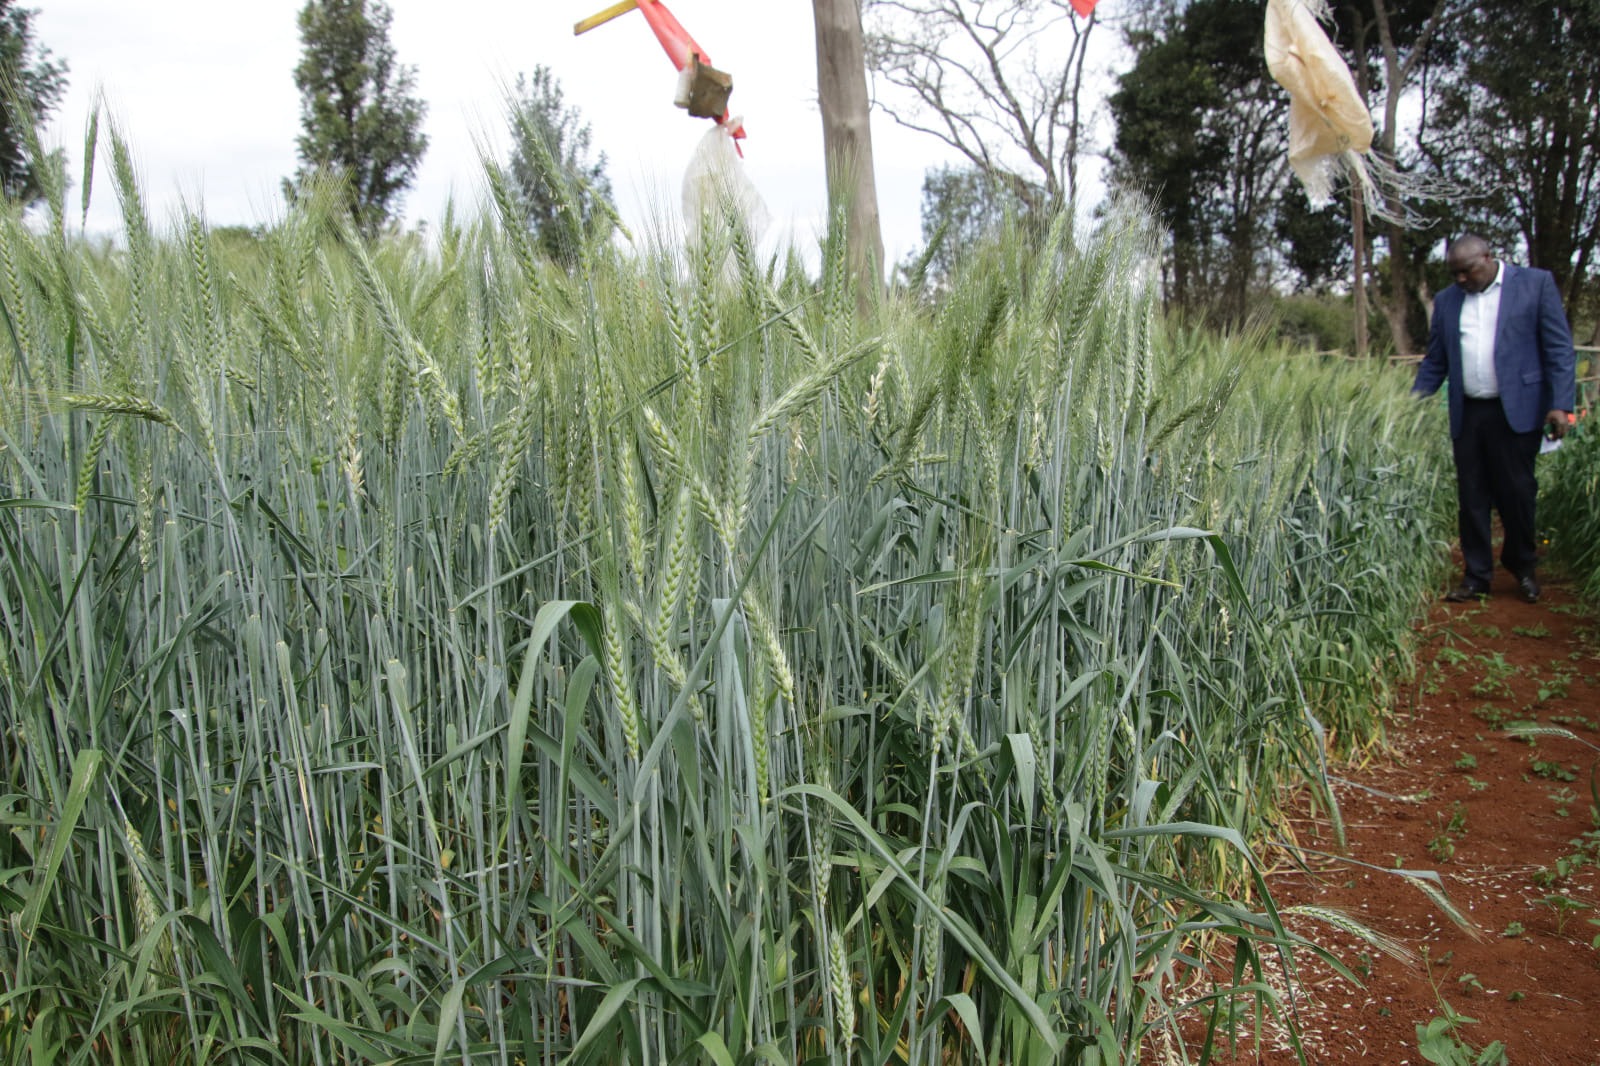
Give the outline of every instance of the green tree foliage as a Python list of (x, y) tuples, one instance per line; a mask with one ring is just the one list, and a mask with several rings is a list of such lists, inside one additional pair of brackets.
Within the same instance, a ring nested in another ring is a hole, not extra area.
[[(1357, 87), (1370, 108), (1375, 129), (1370, 156), (1403, 173), (1417, 174), (1418, 158), (1412, 121), (1401, 122), (1401, 102), (1417, 103), (1428, 84), (1422, 74), (1454, 47), (1450, 27), (1468, 0), (1348, 0), (1331, 6), (1332, 21), (1325, 27), (1342, 55), (1346, 57)], [(1429, 241), (1404, 219), (1423, 213), (1423, 200), (1439, 202), (1450, 193), (1445, 188), (1430, 189), (1428, 197), (1408, 196), (1393, 183), (1383, 183), (1369, 204), (1364, 196), (1358, 215), (1347, 202), (1349, 238), (1362, 244), (1361, 266), (1371, 297), (1382, 312), (1383, 325), (1396, 352), (1416, 352), (1415, 337), (1426, 336), (1425, 288), (1416, 284), (1424, 275)], [(1368, 242), (1380, 234), (1388, 255), (1379, 259)]]
[(559, 81), (547, 66), (536, 66), (530, 78), (519, 74), (510, 104), (510, 128), (513, 141), (509, 166), (510, 176), (524, 212), (525, 223), (549, 258), (565, 266), (575, 265), (582, 244), (608, 236), (615, 223), (614, 203), (604, 153), (591, 159), (591, 129), (575, 105), (567, 105)]
[(1295, 288), (1302, 290), (1324, 290), (1338, 282), (1348, 279), (1352, 260), (1350, 207), (1348, 198), (1340, 197), (1319, 208), (1312, 207), (1307, 199), (1291, 188), (1282, 199), (1274, 218), (1273, 233), (1286, 265), (1295, 277)]
[(1148, 195), (1172, 242), (1167, 297), (1182, 308), (1212, 310), (1234, 321), (1248, 313), (1251, 291), (1269, 273), (1275, 218), (1285, 194), (1304, 196), (1290, 185), (1286, 154), (1287, 97), (1268, 75), (1261, 42), (1265, 0), (1197, 0), (1161, 5), (1129, 28), (1127, 36), (1135, 57), (1111, 101), (1116, 124), (1112, 183)]
[(1457, 53), (1435, 76), (1438, 86), (1424, 135), (1425, 151), (1440, 172), (1481, 194), (1460, 209), (1460, 223), (1497, 235), (1509, 250), (1522, 244), (1530, 264), (1553, 272), (1571, 311), (1583, 295), (1600, 236), (1600, 52), (1591, 43), (1600, 39), (1600, 0), (1548, 0), (1535, 4), (1501, 0), (1482, 0), (1463, 11), (1453, 27)]
[(421, 129), (427, 105), (414, 94), (415, 68), (398, 65), (389, 36), (392, 13), (382, 0), (309, 0), (298, 16), (303, 52), (293, 77), (301, 94), (301, 134), (297, 141), (301, 167), (287, 191), (292, 195), (315, 177), (335, 177), (344, 183), (351, 216), (363, 234), (379, 232), (397, 211), (404, 190), (411, 184), (428, 142)]
[(923, 280), (936, 289), (944, 289), (972, 250), (983, 242), (996, 237), (1007, 220), (1028, 218), (1027, 202), (1015, 192), (1014, 184), (999, 180), (975, 166), (944, 166), (926, 170), (921, 191), (921, 233), (924, 247), (907, 266), (908, 271), (920, 271)]
[(0, 0), (0, 187), (7, 198), (31, 205), (43, 196), (36, 169), (40, 161), (34, 158), (28, 132), (54, 109), (65, 89), (67, 65), (35, 42), (31, 23), (37, 11), (16, 6), (11, 0)]

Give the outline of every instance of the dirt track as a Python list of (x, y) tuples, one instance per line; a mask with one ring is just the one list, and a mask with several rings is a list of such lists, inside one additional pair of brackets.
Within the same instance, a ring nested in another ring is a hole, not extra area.
[[(1282, 852), (1268, 881), (1280, 906), (1307, 904), (1337, 909), (1396, 941), (1409, 963), (1301, 917), (1296, 929), (1338, 949), (1339, 956), (1365, 979), (1360, 988), (1319, 966), (1306, 967), (1306, 996), (1296, 1001), (1309, 1061), (1316, 1063), (1424, 1063), (1420, 1049), (1417, 1027), (1433, 1025), (1438, 1041), (1460, 1040), (1475, 1050), (1500, 1040), (1512, 1064), (1600, 1064), (1600, 823), (1593, 809), (1600, 740), (1600, 636), (1563, 587), (1551, 583), (1536, 606), (1518, 601), (1510, 577), (1500, 573), (1486, 603), (1438, 606), (1426, 626), (1421, 675), (1397, 716), (1389, 751), (1333, 772), (1348, 836), (1341, 850), (1324, 818), (1303, 810), (1287, 826), (1298, 846), (1341, 856), (1304, 855), (1305, 870)], [(1414, 883), (1386, 871), (1398, 867), (1436, 871), (1443, 891), (1471, 928), (1461, 928)], [(1232, 1062), (1293, 1063), (1280, 1034), (1269, 1025), (1259, 1041), (1241, 1045)], [(1506, 728), (1521, 720), (1567, 729), (1580, 739), (1512, 737)], [(1477, 1022), (1448, 1021), (1444, 1006)]]

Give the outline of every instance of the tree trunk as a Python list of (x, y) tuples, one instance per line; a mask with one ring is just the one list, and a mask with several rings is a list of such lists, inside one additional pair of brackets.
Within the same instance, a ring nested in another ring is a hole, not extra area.
[(1369, 354), (1366, 264), (1365, 205), (1362, 187), (1358, 181), (1352, 184), (1351, 197), (1353, 265), (1353, 319), (1355, 356), (1363, 358)]
[(863, 304), (874, 296), (883, 274), (883, 250), (875, 186), (862, 25), (857, 0), (813, 0), (817, 58), (818, 95), (822, 117), (830, 214), (845, 204), (849, 220), (849, 238)]
[[(1353, 333), (1354, 353), (1357, 358), (1365, 358), (1369, 353), (1367, 290), (1367, 248), (1365, 232), (1366, 214), (1363, 187), (1360, 181), (1351, 181)], [(1368, 25), (1359, 12), (1351, 9), (1358, 55), (1365, 55)], [(1364, 104), (1369, 97), (1369, 89), (1366, 62), (1358, 62), (1354, 65), (1354, 75), (1359, 95)]]
[(1409, 262), (1405, 253), (1404, 231), (1398, 224), (1390, 223), (1388, 233), (1390, 280), (1389, 299), (1384, 303), (1382, 308), (1389, 327), (1395, 353), (1403, 355), (1412, 354), (1415, 346), (1409, 330), (1410, 290), (1407, 277)]
[[(1385, 77), (1384, 119), (1376, 147), (1382, 159), (1397, 164), (1397, 139), (1400, 103), (1418, 62), (1426, 55), (1429, 41), (1451, 15), (1452, 7), (1447, 0), (1437, 0), (1407, 54), (1403, 59), (1393, 34), (1386, 0), (1371, 0), (1374, 20), (1384, 61)], [(1388, 299), (1383, 307), (1397, 354), (1410, 354), (1415, 345), (1409, 331), (1410, 258), (1408, 254), (1405, 226), (1391, 220), (1387, 236), (1391, 275)], [(1404, 210), (1399, 198), (1390, 191), (1386, 205), (1389, 215), (1398, 217)], [(1366, 97), (1366, 63), (1357, 63), (1363, 98)], [(1366, 53), (1364, 29), (1361, 38), (1363, 60)]]

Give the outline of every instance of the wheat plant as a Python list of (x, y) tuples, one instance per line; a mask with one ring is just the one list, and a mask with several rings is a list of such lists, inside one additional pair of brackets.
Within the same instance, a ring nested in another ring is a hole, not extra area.
[(13, 1062), (1135, 1063), (1158, 1046), (1193, 1057), (1209, 1050), (1211, 1005), (1289, 1011), (1260, 977), (1264, 957), (1319, 951), (1277, 915), (1253, 850), (1283, 788), (1318, 788), (1328, 743), (1366, 744), (1382, 733), (1384, 684), (1408, 668), (1407, 626), (1441, 561), (1440, 446), (1397, 380), (1284, 355), (1265, 334), (1221, 339), (1169, 326), (1158, 315), (1152, 223), (1128, 206), (1090, 232), (1070, 219), (995, 242), (932, 304), (901, 293), (864, 321), (834, 234), (814, 278), (797, 255), (764, 261), (738, 225), (705, 228), (690, 247), (589, 246), (569, 269), (540, 260), (510, 212), (367, 245), (314, 196), (252, 242), (223, 241), (193, 214), (160, 232), (145, 217), (124, 144), (111, 134), (124, 238), (102, 249), (67, 238), (61, 205), (42, 232), (11, 212), (0, 220), (0, 367), (10, 401), (0, 416), (0, 1027), (0, 1052)]

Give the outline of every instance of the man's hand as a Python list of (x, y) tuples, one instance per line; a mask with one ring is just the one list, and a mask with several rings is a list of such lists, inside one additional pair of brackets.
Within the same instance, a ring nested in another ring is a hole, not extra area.
[(1547, 415), (1545, 421), (1545, 436), (1552, 440), (1560, 440), (1566, 435), (1572, 423), (1572, 416), (1570, 412), (1559, 410), (1551, 410)]

